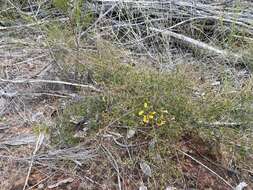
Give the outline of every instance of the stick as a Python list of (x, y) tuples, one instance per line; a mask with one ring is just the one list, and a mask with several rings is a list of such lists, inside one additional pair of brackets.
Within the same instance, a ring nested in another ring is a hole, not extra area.
[(209, 45), (205, 43), (194, 39), (183, 35), (181, 34), (176, 33), (169, 30), (163, 30), (154, 28), (150, 28), (151, 30), (160, 33), (164, 33), (162, 34), (168, 35), (183, 41), (186, 42), (191, 45), (198, 47), (198, 48), (206, 50), (215, 54), (224, 56), (225, 57), (230, 57), (232, 56), (234, 58), (239, 59), (243, 58), (240, 55), (231, 53), (224, 50), (221, 50), (215, 47)]
[(221, 176), (211, 169), (195, 158), (179, 149), (177, 149), (177, 150), (186, 156), (190, 158), (202, 166), (216, 176), (220, 179), (232, 189), (234, 189), (234, 187), (223, 178)]
[(103, 145), (101, 145), (103, 150), (108, 154), (107, 157), (108, 155), (108, 159), (112, 161), (112, 164), (117, 173), (118, 186), (119, 190), (123, 189), (121, 187), (120, 174), (119, 167), (116, 160), (114, 158), (111, 152)]
[(48, 80), (38, 79), (28, 79), (12, 80), (4, 79), (0, 78), (0, 82), (4, 82), (16, 84), (29, 83), (44, 83), (57, 84), (73, 86), (79, 87), (86, 88), (93, 90), (97, 92), (103, 92), (99, 89), (98, 89), (95, 87), (91, 85), (86, 85), (82, 84), (74, 83), (63, 81)]
[(60, 18), (62, 19), (54, 20), (50, 20), (40, 21), (32, 23), (21, 25), (17, 25), (5, 27), (1, 27), (0, 25), (0, 30), (10, 30), (17, 29), (25, 27), (31, 27), (39, 25), (48, 24), (48, 23), (61, 21), (62, 22), (70, 20), (67, 18)]
[(23, 190), (25, 190), (28, 183), (28, 182), (32, 168), (33, 164), (34, 158), (37, 152), (40, 148), (43, 142), (44, 138), (44, 134), (42, 133), (40, 133), (36, 144), (35, 148), (33, 152), (33, 156), (32, 156), (29, 168), (25, 182), (24, 187), (23, 185)]

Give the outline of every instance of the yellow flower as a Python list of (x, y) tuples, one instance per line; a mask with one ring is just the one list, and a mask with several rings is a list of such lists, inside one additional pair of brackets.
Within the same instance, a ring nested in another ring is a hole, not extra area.
[(149, 117), (147, 118), (152, 120), (154, 117), (154, 115), (150, 114), (147, 116)]
[(162, 120), (158, 122), (157, 125), (160, 126), (164, 125), (166, 122), (167, 121)]
[(144, 108), (147, 108), (148, 106), (147, 102), (144, 103)]
[(149, 123), (149, 120), (147, 116), (145, 114), (143, 117), (143, 122), (145, 123)]
[(155, 115), (157, 113), (153, 111), (154, 112), (150, 112), (150, 115)]
[(138, 115), (141, 116), (145, 113), (144, 112), (142, 109), (141, 111), (139, 111)]

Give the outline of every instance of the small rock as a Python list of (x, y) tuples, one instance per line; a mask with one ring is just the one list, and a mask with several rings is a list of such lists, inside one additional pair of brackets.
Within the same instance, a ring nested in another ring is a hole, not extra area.
[(149, 143), (149, 149), (154, 149), (156, 144), (156, 139), (152, 139)]
[(136, 131), (133, 129), (129, 129), (127, 132), (127, 137), (128, 139), (133, 137), (135, 135)]
[(145, 185), (141, 185), (139, 188), (139, 190), (147, 190), (147, 187)]
[(152, 174), (150, 166), (146, 163), (145, 162), (141, 162), (140, 165), (140, 167), (142, 171), (146, 176), (151, 177)]
[(44, 189), (44, 184), (39, 184), (38, 187), (38, 189)]
[(245, 183), (244, 181), (240, 183), (236, 186), (235, 190), (243, 190), (246, 186), (247, 188), (247, 183)]
[(169, 186), (165, 188), (167, 189), (165, 190), (176, 190), (176, 188), (174, 187)]

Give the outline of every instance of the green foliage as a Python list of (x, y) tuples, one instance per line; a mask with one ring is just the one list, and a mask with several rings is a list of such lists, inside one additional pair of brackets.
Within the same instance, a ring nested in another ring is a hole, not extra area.
[(248, 53), (247, 51), (244, 57), (245, 65), (247, 65), (250, 70), (253, 71), (253, 41), (251, 41), (251, 44), (250, 42), (248, 49), (247, 47), (248, 51)]
[[(80, 0), (75, 0), (71, 1), (67, 0), (54, 0), (53, 3), (56, 8), (64, 14), (66, 14), (64, 15), (70, 19), (66, 22), (68, 23), (61, 24), (60, 28), (63, 30), (61, 31), (57, 30), (57, 31), (54, 30), (55, 24), (49, 25), (46, 31), (50, 31), (50, 33), (55, 33), (54, 36), (58, 39), (60, 39), (56, 36), (61, 33), (66, 35), (64, 36), (68, 38), (66, 39), (71, 39), (70, 43), (70, 47), (73, 47), (73, 43), (76, 48), (79, 48), (80, 42), (80, 38), (81, 32), (87, 29), (91, 24), (93, 20), (93, 16), (92, 12), (88, 9), (86, 5), (85, 6), (86, 1)], [(66, 44), (68, 48), (69, 43), (66, 43)], [(65, 34), (66, 30), (68, 32)], [(65, 39), (67, 38), (63, 38), (61, 39)]]
[(52, 135), (52, 140), (56, 143), (71, 144), (79, 142), (77, 138), (74, 137), (75, 133), (81, 129), (76, 129), (77, 125), (74, 121), (73, 123), (73, 118), (77, 118), (86, 120), (86, 124), (89, 130), (89, 133), (92, 133), (96, 131), (101, 127), (102, 123), (101, 123), (103, 118), (102, 117), (103, 113), (106, 112), (106, 103), (101, 96), (97, 96), (93, 97), (88, 97), (83, 100), (77, 102), (70, 105), (66, 108), (62, 114), (62, 116), (58, 118), (58, 120), (56, 128), (57, 132), (57, 136)]
[(50, 25), (46, 28), (48, 40), (51, 45), (54, 46), (61, 48), (68, 47), (75, 47), (74, 43), (74, 39), (72, 34), (69, 28), (59, 23), (55, 23)]
[[(112, 124), (123, 126), (128, 126), (132, 128), (139, 126), (143, 126), (151, 131), (151, 135), (157, 138), (165, 138), (175, 141), (185, 129), (197, 126), (202, 126), (202, 123), (210, 123), (220, 121), (233, 121), (247, 123), (252, 121), (250, 116), (253, 112), (250, 106), (252, 102), (252, 97), (250, 94), (250, 82), (241, 93), (226, 93), (234, 89), (230, 83), (230, 79), (225, 76), (224, 81), (227, 85), (218, 93), (208, 89), (203, 96), (195, 97), (194, 90), (194, 82), (189, 82), (187, 74), (179, 69), (171, 73), (160, 73), (147, 67), (137, 69), (131, 66), (120, 63), (120, 53), (112, 48), (103, 48), (96, 54), (83, 55), (77, 59), (84, 60), (92, 64), (76, 64), (77, 71), (84, 73), (92, 69), (94, 79), (104, 90), (103, 94), (99, 96), (100, 100), (95, 97), (89, 99), (93, 101), (82, 101), (75, 104), (69, 108), (64, 113), (62, 125), (68, 126), (61, 129), (68, 130), (72, 127), (68, 125), (70, 114), (79, 115), (94, 118), (95, 115), (99, 114), (99, 121), (95, 122), (98, 127), (104, 127)], [(91, 113), (84, 112), (88, 105), (92, 107), (94, 104), (98, 109), (90, 109)], [(148, 108), (145, 107), (147, 102)]]
[(67, 0), (54, 0), (53, 3), (56, 8), (60, 10), (69, 17), (70, 25), (75, 28), (72, 29), (77, 30), (84, 29), (92, 22), (93, 18), (93, 15), (91, 11), (89, 10), (82, 10), (86, 1), (80, 0), (75, 0), (71, 1)]
[(41, 133), (49, 134), (50, 131), (48, 126), (42, 123), (43, 124), (37, 124), (34, 126), (33, 127), (33, 132), (37, 135), (39, 135)]
[[(217, 156), (223, 151), (234, 156), (237, 161), (245, 161), (253, 150), (252, 143), (247, 140), (243, 140), (245, 134), (252, 134), (252, 132), (245, 132), (253, 121), (252, 117), (253, 113), (252, 105), (253, 101), (252, 90), (252, 81), (245, 83), (243, 88), (237, 92), (234, 88), (232, 78), (224, 72), (221, 76), (224, 85), (218, 91), (214, 90), (212, 86), (208, 85), (203, 89), (204, 93), (200, 95), (196, 95), (196, 81), (192, 80), (190, 74), (180, 67), (172, 73), (161, 73), (153, 69), (146, 66), (139, 68), (134, 67), (121, 63), (122, 55), (120, 50), (115, 50), (110, 44), (98, 43), (98, 52), (92, 53), (75, 54), (72, 52), (63, 56), (61, 60), (64, 64), (65, 71), (74, 70), (80, 75), (92, 71), (92, 76), (98, 87), (102, 89), (104, 93), (94, 94), (90, 92), (85, 92), (86, 96), (84, 99), (69, 105), (58, 118), (56, 127), (51, 132), (51, 136), (54, 143), (68, 145), (79, 143), (83, 139), (75, 137), (76, 125), (72, 121), (72, 117), (83, 118), (87, 118), (88, 128), (86, 139), (94, 139), (94, 136), (98, 137), (101, 131), (119, 132), (124, 135), (124, 128), (133, 129), (139, 133), (130, 139), (126, 139), (136, 144), (143, 141), (148, 142), (155, 141), (153, 147), (149, 147), (134, 155), (134, 158), (121, 158), (121, 161), (134, 167), (134, 163), (139, 160), (145, 160), (151, 165), (155, 165), (152, 178), (161, 180), (159, 181), (165, 188), (169, 179), (183, 179), (182, 173), (178, 167), (177, 162), (170, 158), (179, 153), (175, 149), (182, 144), (182, 135), (188, 132), (194, 134), (192, 137), (196, 137), (196, 141), (200, 140), (202, 141), (193, 143), (206, 143), (202, 146), (208, 151), (207, 154)], [(216, 128), (210, 126), (216, 122), (232, 122), (239, 123), (238, 128), (232, 129), (222, 125)], [(185, 139), (187, 142), (195, 139)], [(166, 172), (160, 171), (166, 167)], [(145, 131), (140, 135), (139, 131)], [(225, 159), (231, 159), (229, 156)]]
[(80, 26), (81, 23), (82, 11), (81, 9), (83, 2), (82, 0), (78, 0), (74, 1), (74, 3), (72, 13), (71, 18), (76, 25), (76, 26)]
[(53, 3), (55, 7), (63, 11), (63, 12), (67, 12), (67, 11), (69, 7), (69, 0), (53, 0)]

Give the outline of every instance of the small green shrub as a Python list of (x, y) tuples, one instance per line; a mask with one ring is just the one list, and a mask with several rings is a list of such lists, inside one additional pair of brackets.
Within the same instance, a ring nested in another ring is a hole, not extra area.
[[(91, 64), (76, 64), (77, 71), (84, 73), (92, 69), (94, 79), (104, 91), (102, 95), (99, 95), (100, 99), (95, 98), (91, 101), (82, 101), (75, 104), (69, 108), (64, 112), (61, 125), (67, 125), (61, 129), (68, 130), (72, 127), (68, 125), (69, 115), (81, 115), (90, 118), (94, 118), (94, 115), (99, 114), (99, 120), (97, 123), (102, 128), (111, 124), (122, 126), (128, 126), (132, 128), (139, 126), (143, 126), (150, 130), (152, 134), (159, 137), (172, 139), (177, 137), (185, 129), (191, 127), (202, 126), (202, 123), (210, 123), (222, 121), (233, 121), (246, 123), (253, 121), (250, 117), (252, 110), (250, 107), (252, 99), (250, 95), (250, 87), (245, 87), (245, 90), (238, 93), (225, 93), (233, 88), (227, 87), (219, 93), (210, 90), (205, 92), (205, 95), (196, 98), (194, 92), (194, 81), (189, 82), (187, 74), (179, 69), (171, 73), (160, 73), (147, 67), (137, 69), (129, 65), (120, 64), (120, 53), (117, 57), (113, 50), (112, 53), (106, 52), (109, 48), (103, 49), (96, 54), (83, 55), (83, 58), (78, 57)], [(97, 109), (93, 110), (91, 115), (84, 111), (84, 107), (97, 107)]]
[[(80, 127), (88, 127), (89, 131), (89, 133), (92, 133), (101, 127), (102, 123), (102, 117), (104, 112), (106, 112), (106, 103), (101, 96), (97, 96), (93, 97), (87, 97), (84, 99), (70, 105), (64, 110), (62, 114), (58, 119), (56, 127), (51, 131), (53, 135), (52, 140), (56, 143), (67, 144), (71, 144), (79, 142), (77, 138), (73, 137), (78, 130), (83, 130), (77, 128), (78, 126), (77, 125), (78, 120), (84, 120), (85, 120), (86, 125)], [(73, 121), (74, 118), (78, 118), (78, 119), (77, 121)]]

